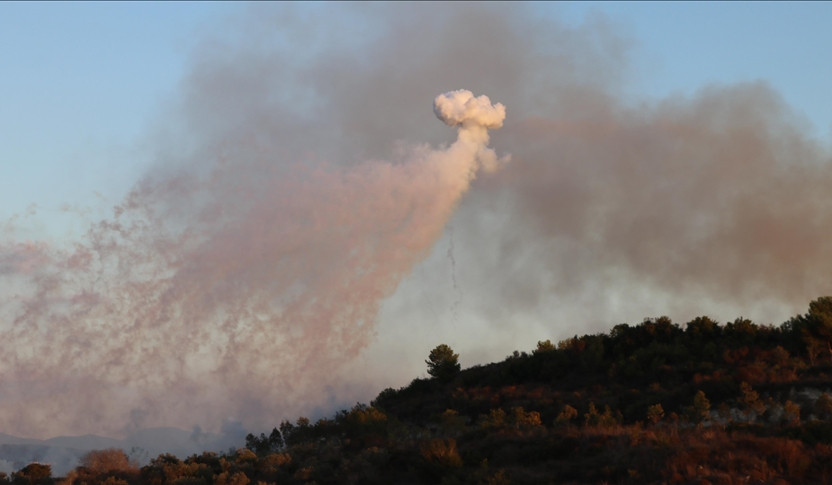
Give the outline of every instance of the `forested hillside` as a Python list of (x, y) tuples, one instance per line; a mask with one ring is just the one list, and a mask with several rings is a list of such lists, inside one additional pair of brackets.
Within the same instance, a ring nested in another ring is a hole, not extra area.
[(439, 345), (427, 358), (430, 379), (416, 379), (403, 389), (386, 389), (374, 400), (313, 423), (303, 417), (276, 425), (272, 431), (249, 436), (239, 449), (222, 454), (205, 453), (184, 459), (164, 454), (139, 469), (119, 450), (94, 451), (67, 477), (53, 478), (47, 466), (34, 464), (2, 480), (23, 483), (197, 485), (388, 483), (496, 484), (581, 483), (832, 483), (832, 296), (812, 301), (808, 311), (778, 326), (762, 325), (740, 318), (722, 325), (704, 316), (680, 325), (665, 317), (616, 326), (604, 334), (578, 336), (556, 343), (543, 340), (530, 352), (516, 352), (501, 362), (460, 370), (456, 354), (447, 345)]

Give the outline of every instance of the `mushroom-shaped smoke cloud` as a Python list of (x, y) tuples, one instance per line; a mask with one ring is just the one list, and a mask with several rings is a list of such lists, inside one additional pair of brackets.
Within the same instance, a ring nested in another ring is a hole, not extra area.
[(434, 111), (441, 120), (450, 126), (480, 126), (487, 129), (497, 129), (501, 127), (505, 118), (505, 108), (500, 102), (492, 105), (489, 98), (484, 95), (475, 97), (471, 91), (465, 90), (456, 90), (437, 96), (434, 102)]
[(501, 162), (507, 162), (509, 158), (498, 160), (492, 150), (485, 148), (489, 140), (488, 129), (497, 129), (502, 127), (505, 116), (505, 106), (500, 103), (492, 104), (489, 98), (484, 95), (475, 97), (471, 91), (462, 89), (445, 93), (436, 97), (434, 101), (434, 112), (438, 118), (448, 125), (459, 127), (459, 142), (482, 146), (476, 157), (483, 169), (490, 173), (496, 170)]

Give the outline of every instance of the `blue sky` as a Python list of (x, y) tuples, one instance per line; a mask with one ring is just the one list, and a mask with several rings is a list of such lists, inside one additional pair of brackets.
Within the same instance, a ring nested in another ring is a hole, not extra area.
[[(0, 51), (2, 106), (0, 110), (0, 217), (5, 219), (37, 203), (40, 215), (58, 217), (62, 205), (91, 208), (104, 200), (108, 206), (114, 204), (140, 173), (143, 160), (136, 154), (143, 135), (188, 67), (188, 55), (206, 33), (221, 27), (226, 17), (247, 8), (244, 4), (217, 2), (44, 2), (3, 2), (0, 6)], [(598, 13), (630, 35), (634, 46), (627, 93), (652, 100), (671, 94), (692, 94), (704, 85), (764, 80), (772, 85), (794, 109), (814, 125), (812, 133), (828, 140), (832, 128), (832, 65), (827, 54), (832, 41), (832, 2), (567, 2), (535, 5), (543, 13), (577, 24)]]
[(689, 94), (709, 83), (731, 83), (764, 80), (774, 87), (794, 109), (806, 116), (815, 126), (815, 135), (828, 137), (832, 132), (832, 100), (825, 94), (832, 79), (832, 65), (828, 61), (828, 46), (832, 45), (832, 33), (827, 27), (832, 19), (832, 2), (582, 2), (551, 5), (552, 11), (573, 22), (579, 21), (592, 11), (603, 12), (613, 22), (630, 32), (635, 43), (636, 93), (650, 97), (659, 97), (678, 92)]
[(42, 215), (54, 217), (64, 204), (87, 208), (101, 202), (99, 194), (112, 206), (138, 175), (137, 161), (132, 155), (150, 121), (174, 90), (187, 67), (186, 58), (199, 39), (199, 32), (240, 6), (218, 2), (195, 3), (105, 2), (8, 2), (0, 5), (0, 61), (4, 74), (0, 79), (0, 87), (4, 100), (0, 117), (0, 171), (2, 175), (0, 214), (4, 219), (36, 203)]

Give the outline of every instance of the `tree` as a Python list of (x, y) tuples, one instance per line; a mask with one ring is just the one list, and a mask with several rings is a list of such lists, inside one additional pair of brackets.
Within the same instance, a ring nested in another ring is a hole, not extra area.
[(597, 426), (599, 422), (600, 418), (600, 414), (595, 406), (594, 402), (590, 402), (589, 405), (588, 412), (584, 414), (585, 422), (586, 426)]
[(561, 412), (557, 417), (555, 421), (555, 425), (560, 426), (566, 426), (578, 416), (578, 411), (573, 407), (567, 404), (566, 404)]
[(537, 347), (533, 352), (534, 355), (557, 350), (555, 345), (548, 339), (544, 341), (538, 341)]
[(511, 420), (514, 426), (518, 429), (532, 429), (541, 427), (542, 423), (539, 412), (535, 411), (526, 412), (523, 407), (513, 407), (511, 410)]
[(455, 468), (461, 467), (463, 463), (462, 459), (459, 454), (456, 441), (452, 438), (439, 438), (430, 440), (421, 444), (420, 449), (422, 457), (428, 462), (434, 465), (439, 465), (440, 467)]
[(816, 401), (814, 405), (814, 413), (821, 419), (825, 420), (832, 419), (832, 399), (828, 394), (822, 393)]
[(699, 390), (694, 396), (693, 405), (694, 411), (703, 419), (707, 418), (709, 414), (710, 408), (710, 402), (703, 391)]
[(710, 406), (710, 402), (703, 391), (699, 390), (694, 397), (692, 406), (688, 409), (691, 420), (698, 423), (706, 420), (709, 416)]
[(496, 408), (490, 410), (489, 414), (481, 414), (479, 418), (480, 420), (480, 425), (483, 429), (494, 428), (500, 428), (504, 426), (506, 419), (506, 415), (505, 411), (501, 408)]
[(793, 402), (789, 400), (787, 400), (784, 405), (784, 417), (787, 422), (791, 425), (795, 426), (800, 424), (800, 406)]
[(658, 404), (648, 406), (647, 413), (647, 417), (648, 421), (654, 425), (658, 424), (665, 416), (665, 412), (661, 404), (657, 403)]
[(12, 483), (22, 485), (50, 485), (55, 482), (52, 477), (52, 473), (51, 466), (47, 464), (32, 463), (12, 474)]
[(122, 449), (114, 448), (98, 450), (89, 452), (81, 458), (81, 465), (93, 473), (100, 474), (116, 471), (121, 472), (129, 472), (138, 470), (136, 464), (130, 462), (129, 458)]
[(460, 365), (458, 362), (459, 355), (454, 353), (450, 346), (444, 344), (440, 344), (430, 352), (429, 359), (425, 361), (428, 366), (428, 374), (438, 380), (446, 382), (452, 380), (460, 371)]
[(260, 456), (264, 456), (274, 452), (280, 451), (284, 446), (284, 441), (280, 431), (275, 427), (267, 437), (265, 433), (261, 433), (259, 437), (250, 432), (245, 439), (247, 449), (253, 451)]
[(759, 399), (759, 394), (746, 382), (742, 382), (740, 385), (740, 389), (742, 396), (740, 397), (740, 401), (743, 405), (746, 415), (750, 416), (752, 412), (760, 416), (765, 410), (765, 403)]
[(806, 317), (808, 325), (805, 331), (805, 338), (810, 349), (810, 357), (827, 352), (828, 357), (832, 362), (832, 297), (827, 296), (818, 298), (810, 303), (809, 312)]
[(586, 427), (596, 427), (604, 429), (609, 429), (613, 428), (620, 423), (621, 419), (620, 413), (614, 414), (609, 405), (605, 405), (604, 413), (600, 413), (593, 402), (590, 402), (588, 412), (584, 415)]
[(697, 340), (707, 338), (712, 336), (720, 330), (717, 323), (706, 316), (700, 316), (687, 323), (686, 333), (690, 336)]

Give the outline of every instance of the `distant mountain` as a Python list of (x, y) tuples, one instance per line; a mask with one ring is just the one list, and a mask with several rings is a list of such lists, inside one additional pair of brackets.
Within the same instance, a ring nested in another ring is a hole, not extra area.
[(94, 449), (103, 449), (115, 447), (121, 447), (123, 443), (121, 440), (94, 435), (87, 434), (82, 436), (61, 436), (48, 439), (42, 442), (50, 446), (77, 449), (83, 449), (87, 450)]
[[(206, 450), (217, 451), (225, 447), (221, 435), (192, 431), (188, 431), (171, 427), (159, 427), (142, 429), (130, 435), (121, 442), (121, 446), (129, 455), (131, 449), (144, 450), (152, 458), (164, 453), (168, 453), (179, 456), (184, 456)], [(237, 445), (242, 446), (241, 440)]]
[(51, 464), (54, 476), (61, 476), (79, 465), (80, 460), (88, 451), (112, 448), (120, 448), (141, 465), (163, 453), (170, 453), (183, 458), (191, 454), (206, 451), (220, 451), (232, 446), (240, 446), (243, 442), (236, 437), (232, 440), (222, 435), (186, 430), (170, 427), (140, 429), (122, 440), (89, 434), (81, 436), (60, 436), (44, 440), (26, 438), (0, 433), (0, 471), (10, 473), (32, 462)]
[(0, 445), (12, 445), (35, 444), (39, 444), (42, 442), (40, 440), (24, 438), (22, 438), (2, 433), (0, 433)]
[[(62, 475), (78, 465), (81, 457), (87, 450), (81, 450), (59, 446), (51, 446), (42, 441), (38, 444), (0, 444), (0, 471), (10, 473), (34, 462), (50, 464), (55, 475)], [(21, 441), (35, 441), (21, 439)]]

